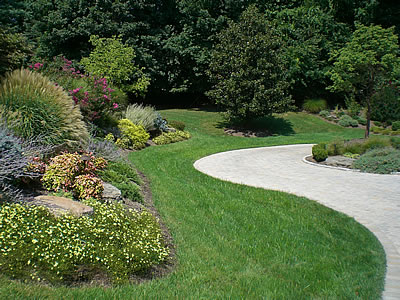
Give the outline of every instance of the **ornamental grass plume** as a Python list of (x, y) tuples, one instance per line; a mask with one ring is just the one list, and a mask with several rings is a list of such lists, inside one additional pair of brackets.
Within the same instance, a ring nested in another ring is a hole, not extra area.
[(46, 77), (36, 72), (32, 72), (26, 69), (16, 70), (6, 75), (0, 88), (0, 113), (5, 120), (9, 128), (18, 136), (25, 139), (33, 138), (41, 136), (43, 143), (51, 145), (61, 145), (66, 148), (71, 149), (76, 149), (86, 144), (89, 136), (88, 131), (85, 124), (82, 120), (82, 116), (79, 107), (75, 104), (70, 96), (59, 86), (57, 86)]

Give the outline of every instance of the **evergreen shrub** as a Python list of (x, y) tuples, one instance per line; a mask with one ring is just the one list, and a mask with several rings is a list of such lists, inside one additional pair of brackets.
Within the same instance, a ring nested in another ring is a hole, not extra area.
[(392, 129), (393, 131), (397, 131), (400, 130), (400, 121), (396, 121), (392, 123)]
[(367, 152), (354, 162), (353, 166), (358, 169), (367, 172), (382, 174), (389, 174), (393, 172), (400, 172), (400, 150), (394, 149), (390, 147), (384, 148), (374, 149)]
[(325, 110), (321, 110), (319, 113), (320, 116), (324, 118), (328, 118), (330, 115), (329, 111)]
[(122, 196), (136, 202), (143, 202), (143, 195), (142, 197), (140, 186), (142, 182), (140, 178), (133, 165), (128, 162), (124, 161), (117, 161), (115, 162), (110, 162), (104, 170), (100, 174), (102, 180), (110, 183), (119, 189), (120, 189)]
[(325, 161), (328, 156), (328, 152), (326, 149), (326, 144), (322, 143), (320, 144), (314, 145), (312, 148), (312, 154), (314, 159), (318, 162)]
[(353, 127), (357, 127), (358, 125), (358, 124), (357, 120), (352, 119), (351, 117), (347, 115), (342, 115), (344, 116), (341, 116), (338, 123), (339, 125), (344, 127), (348, 127), (352, 126)]
[[(371, 119), (385, 123), (396, 121), (400, 121), (400, 95), (398, 89), (394, 85), (390, 85), (380, 90), (372, 96), (371, 103)], [(374, 122), (376, 126), (381, 126), (375, 122)]]

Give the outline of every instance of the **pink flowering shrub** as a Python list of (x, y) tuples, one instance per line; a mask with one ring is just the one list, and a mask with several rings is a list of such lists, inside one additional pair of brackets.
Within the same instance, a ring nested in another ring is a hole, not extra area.
[(106, 78), (97, 79), (93, 77), (89, 77), (85, 76), (86, 79), (92, 81), (93, 79), (93, 85), (90, 89), (86, 89), (81, 86), (74, 89), (68, 91), (72, 97), (76, 104), (79, 104), (83, 115), (86, 116), (89, 121), (94, 122), (98, 119), (102, 117), (104, 113), (108, 113), (119, 108), (118, 103), (114, 102), (112, 93), (116, 90), (109, 87)]
[[(83, 187), (88, 187), (88, 182), (96, 183), (98, 181), (92, 178), (97, 178), (97, 172), (105, 168), (107, 164), (106, 160), (102, 157), (97, 158), (90, 153), (85, 153), (81, 154), (75, 153), (64, 153), (62, 154), (51, 158), (42, 178), (42, 182), (44, 187), (49, 190), (57, 191), (61, 189), (66, 192), (71, 191), (75, 192), (80, 199), (85, 199), (86, 195), (97, 195), (96, 192), (90, 191), (82, 191)], [(94, 190), (99, 191), (98, 186)], [(78, 178), (80, 182), (76, 182)], [(84, 194), (84, 198), (80, 197)]]
[(82, 114), (85, 120), (94, 123), (101, 123), (101, 120), (105, 118), (107, 114), (116, 111), (119, 107), (117, 93), (109, 84), (106, 78), (99, 78), (81, 73), (77, 68), (73, 66), (73, 62), (62, 56), (57, 56), (50, 62), (36, 63), (29, 66), (32, 70), (39, 72), (47, 76), (58, 85), (62, 86), (70, 95), (76, 104), (80, 106)]
[(38, 63), (33, 64), (35, 65), (29, 65), (29, 68), (32, 70), (36, 70), (36, 71), (41, 69), (44, 65), (43, 64), (38, 62)]

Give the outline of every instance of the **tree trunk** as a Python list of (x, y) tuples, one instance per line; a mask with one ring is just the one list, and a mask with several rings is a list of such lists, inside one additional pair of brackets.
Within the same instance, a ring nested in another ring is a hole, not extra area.
[(371, 110), (371, 97), (368, 97), (367, 100), (367, 121), (365, 133), (365, 138), (367, 139), (369, 137), (370, 129)]
[(375, 70), (373, 66), (372, 69), (370, 71), (370, 76), (368, 85), (366, 98), (367, 106), (367, 123), (365, 133), (365, 138), (367, 139), (369, 136), (370, 130), (371, 110), (371, 100), (374, 93), (375, 88), (374, 84), (375, 80), (375, 73), (379, 70)]

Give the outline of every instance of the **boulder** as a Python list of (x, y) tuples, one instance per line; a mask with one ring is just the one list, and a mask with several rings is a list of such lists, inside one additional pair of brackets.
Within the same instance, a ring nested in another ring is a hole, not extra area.
[(156, 145), (152, 140), (148, 140), (146, 143), (147, 148), (149, 146), (156, 146)]
[(177, 130), (175, 128), (171, 127), (167, 127), (166, 131), (169, 132), (176, 132)]
[(109, 183), (104, 182), (103, 185), (104, 189), (103, 191), (102, 198), (103, 200), (108, 202), (113, 201), (121, 201), (122, 199), (121, 191), (117, 188), (116, 187)]
[(332, 166), (339, 167), (351, 168), (352, 164), (355, 160), (355, 159), (350, 158), (343, 156), (330, 156), (326, 159), (325, 164)]
[(84, 215), (90, 215), (94, 212), (93, 208), (82, 203), (68, 198), (62, 197), (52, 196), (46, 195), (42, 195), (34, 198), (34, 200), (29, 204), (41, 206), (48, 208), (55, 216), (59, 216), (63, 214), (70, 213), (78, 217)]

